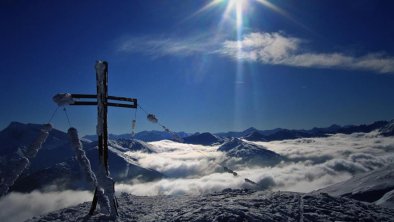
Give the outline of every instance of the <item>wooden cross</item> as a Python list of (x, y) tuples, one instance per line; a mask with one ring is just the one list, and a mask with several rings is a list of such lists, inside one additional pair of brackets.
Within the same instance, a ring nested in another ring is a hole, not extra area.
[[(69, 105), (79, 106), (82, 105), (97, 105), (98, 117), (97, 124), (98, 146), (99, 168), (97, 177), (97, 184), (94, 196), (89, 214), (93, 214), (96, 208), (97, 202), (100, 201), (98, 195), (99, 189), (104, 189), (104, 195), (111, 194), (110, 205), (110, 213), (113, 217), (117, 215), (117, 202), (114, 195), (114, 183), (110, 177), (108, 165), (108, 140), (107, 117), (108, 106), (127, 108), (137, 108), (137, 99), (133, 98), (110, 96), (108, 94), (108, 63), (105, 61), (97, 61), (95, 66), (97, 83), (97, 94), (70, 94), (73, 101)], [(112, 182), (112, 186), (108, 186), (108, 181)], [(117, 103), (112, 101), (122, 101), (122, 103)]]

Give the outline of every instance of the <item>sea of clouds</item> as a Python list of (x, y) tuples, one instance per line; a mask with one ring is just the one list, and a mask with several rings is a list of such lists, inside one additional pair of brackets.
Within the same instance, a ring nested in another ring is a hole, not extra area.
[[(367, 172), (384, 166), (394, 161), (394, 137), (380, 137), (375, 131), (371, 133), (355, 133), (350, 135), (338, 134), (323, 138), (315, 138), (288, 140), (268, 142), (250, 142), (280, 154), (285, 160), (276, 165), (264, 167), (241, 165), (232, 165), (224, 153), (217, 151), (218, 146), (206, 146), (182, 144), (170, 141), (150, 142), (157, 154), (147, 154), (139, 152), (130, 152), (126, 154), (137, 159), (143, 167), (151, 168), (163, 173), (169, 177), (156, 182), (144, 183), (117, 184), (117, 190), (138, 195), (162, 195), (199, 194), (220, 191), (227, 188), (250, 188), (250, 184), (244, 182), (244, 177), (259, 183), (259, 189), (282, 190), (302, 192), (309, 192), (347, 179), (357, 174)], [(231, 174), (223, 172), (218, 164), (222, 162), (226, 160), (227, 166), (233, 168), (240, 175), (235, 177)]]

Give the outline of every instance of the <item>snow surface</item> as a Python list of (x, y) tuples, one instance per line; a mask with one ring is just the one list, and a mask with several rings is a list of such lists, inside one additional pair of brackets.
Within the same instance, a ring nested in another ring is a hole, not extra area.
[[(257, 192), (249, 190), (233, 190), (229, 189), (221, 192), (198, 196), (165, 196), (143, 197), (122, 193), (118, 199), (120, 207), (118, 221), (276, 221), (377, 221), (394, 221), (394, 210), (345, 198), (338, 198), (323, 194), (305, 194), (289, 192)], [(86, 216), (90, 206), (89, 202), (77, 206), (64, 209), (50, 213), (48, 215), (32, 219), (27, 221), (33, 222), (56, 221), (112, 221), (107, 217), (97, 214), (90, 217)]]

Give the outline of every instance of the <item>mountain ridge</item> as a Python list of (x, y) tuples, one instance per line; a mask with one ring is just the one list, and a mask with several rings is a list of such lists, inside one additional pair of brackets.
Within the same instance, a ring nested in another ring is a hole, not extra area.
[[(327, 127), (314, 127), (310, 129), (292, 129), (278, 128), (267, 130), (260, 130), (254, 127), (250, 127), (242, 131), (233, 131), (214, 133), (206, 132), (204, 133), (209, 133), (222, 139), (235, 137), (239, 138), (241, 137), (247, 140), (256, 141), (270, 141), (288, 139), (293, 139), (305, 137), (305, 138), (314, 137), (325, 137), (337, 133), (350, 134), (358, 132), (362, 132), (367, 133), (381, 128), (387, 125), (385, 132), (381, 132), (383, 136), (387, 136), (394, 135), (394, 120), (380, 120), (369, 124), (351, 125), (346, 125), (342, 126), (337, 124), (333, 124)], [(134, 138), (147, 142), (157, 141), (167, 139), (173, 139), (171, 134), (163, 131), (151, 130), (153, 131), (142, 131), (135, 134)], [(132, 139), (131, 134), (109, 134), (109, 139)], [(183, 132), (175, 132), (180, 138), (192, 137), (201, 133), (189, 133), (181, 131)], [(81, 138), (84, 138), (93, 141), (97, 140), (97, 135), (87, 135)]]

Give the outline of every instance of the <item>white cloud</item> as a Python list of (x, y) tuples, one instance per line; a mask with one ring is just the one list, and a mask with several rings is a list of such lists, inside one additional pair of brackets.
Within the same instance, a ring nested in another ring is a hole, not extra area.
[(134, 37), (128, 38), (120, 42), (118, 46), (117, 51), (121, 52), (132, 53), (142, 53), (151, 56), (155, 58), (159, 57), (172, 55), (183, 56), (187, 56), (204, 53), (210, 53), (210, 50), (217, 45), (217, 41), (214, 39), (210, 39), (209, 36), (201, 35), (185, 38), (170, 38), (166, 37), (162, 38), (140, 37)]
[(182, 144), (170, 141), (162, 141), (150, 143), (157, 152), (156, 154), (146, 154), (129, 152), (128, 155), (138, 159), (140, 164), (145, 167), (153, 168), (170, 176), (170, 178), (148, 183), (134, 184), (123, 184), (117, 185), (117, 190), (139, 195), (154, 195), (163, 194), (168, 195), (209, 193), (215, 191), (220, 191), (226, 188), (242, 188), (249, 185), (243, 180), (246, 178), (259, 183), (262, 189), (282, 190), (304, 192), (315, 190), (349, 178), (357, 174), (370, 171), (388, 164), (394, 160), (394, 137), (380, 137), (373, 133), (366, 134), (362, 133), (347, 135), (339, 134), (324, 138), (315, 138), (265, 142), (253, 142), (284, 156), (287, 160), (275, 166), (269, 167), (254, 167), (242, 165), (231, 165), (239, 175), (238, 177), (216, 170), (220, 168), (215, 164), (221, 162), (227, 157), (221, 152), (216, 151), (217, 146), (206, 146)]
[(30, 193), (18, 193), (12, 192), (5, 196), (0, 199), (0, 217), (2, 222), (13, 222), (24, 221), (34, 216), (45, 214), (52, 211), (71, 206), (76, 205), (83, 202), (91, 201), (93, 194), (89, 192), (85, 191), (74, 191), (66, 190), (68, 191), (54, 192), (46, 192), (34, 191)]
[(340, 52), (321, 52), (315, 51), (308, 46), (307, 41), (278, 32), (269, 33), (263, 32), (255, 32), (244, 35), (241, 40), (229, 40), (227, 36), (221, 35), (212, 36), (210, 35), (200, 35), (172, 38), (133, 37), (122, 40), (117, 47), (117, 51), (129, 53), (142, 53), (155, 58), (166, 56), (186, 56), (206, 54), (225, 56), (237, 60), (255, 62), (265, 64), (290, 66), (295, 67), (337, 69), (360, 70), (370, 71), (380, 73), (394, 73), (394, 57), (383, 53), (367, 53), (363, 55), (356, 56)]
[(287, 36), (280, 33), (251, 33), (244, 36), (242, 40), (225, 41), (222, 48), (218, 51), (222, 54), (238, 60), (242, 60), (258, 62), (265, 64), (293, 66), (298, 67), (331, 68), (343, 69), (364, 70), (382, 73), (394, 73), (394, 57), (386, 55), (382, 53), (372, 53), (361, 56), (355, 56), (349, 55), (339, 52), (335, 52), (327, 53), (308, 51), (306, 42), (301, 39)]
[(269, 64), (279, 64), (281, 60), (282, 60), (288, 57), (290, 53), (294, 52), (298, 48), (301, 41), (296, 38), (288, 38), (278, 33), (252, 33), (244, 37), (242, 41), (230, 41), (228, 40), (223, 43), (223, 48), (219, 52), (223, 54), (237, 59), (254, 61), (258, 61)]

